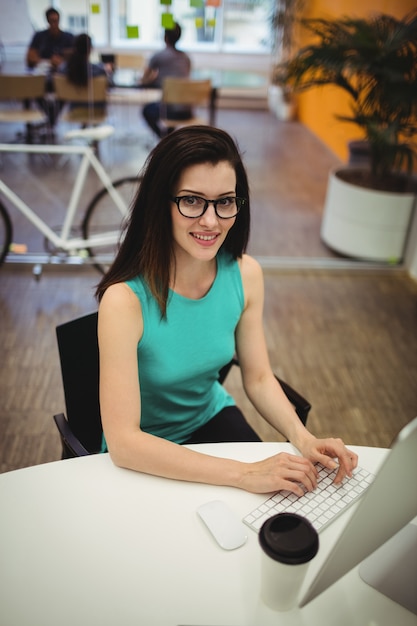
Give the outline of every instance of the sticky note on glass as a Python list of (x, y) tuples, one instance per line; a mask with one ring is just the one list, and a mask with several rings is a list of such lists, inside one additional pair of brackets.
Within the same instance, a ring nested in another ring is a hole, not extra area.
[(161, 16), (161, 24), (164, 29), (169, 29), (167, 30), (174, 29), (175, 25), (173, 15), (170, 13), (163, 13)]
[(219, 7), (221, 6), (221, 0), (206, 0), (206, 6)]
[(94, 14), (99, 14), (100, 12), (100, 5), (98, 4), (91, 4), (91, 13)]
[(172, 4), (172, 0), (160, 0), (160, 4), (163, 5), (170, 5)]
[(204, 0), (190, 0), (190, 7), (197, 8), (203, 8), (204, 6)]
[(201, 17), (199, 17), (195, 19), (195, 24), (196, 28), (203, 28), (204, 26), (204, 19)]
[(136, 24), (136, 26), (126, 26), (126, 34), (128, 39), (138, 39), (139, 37), (139, 28)]

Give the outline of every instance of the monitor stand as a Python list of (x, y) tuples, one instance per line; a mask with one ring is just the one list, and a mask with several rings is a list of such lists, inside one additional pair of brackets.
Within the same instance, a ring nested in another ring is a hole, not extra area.
[(417, 595), (416, 591), (417, 581), (417, 526), (411, 522), (363, 561), (359, 568), (359, 573), (363, 581), (413, 613), (417, 614)]

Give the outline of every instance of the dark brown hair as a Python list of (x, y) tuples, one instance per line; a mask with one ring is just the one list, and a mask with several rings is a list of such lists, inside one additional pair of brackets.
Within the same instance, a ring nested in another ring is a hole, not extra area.
[(67, 70), (66, 72), (68, 80), (74, 85), (85, 86), (88, 84), (89, 65), (88, 61), (92, 45), (91, 37), (87, 34), (79, 34), (74, 41), (74, 48), (72, 53), (67, 62)]
[(57, 15), (59, 20), (60, 15), (57, 9), (50, 7), (45, 12), (46, 19), (49, 24), (49, 17), (52, 15)]
[(132, 206), (118, 253), (112, 265), (97, 287), (96, 296), (99, 300), (110, 285), (128, 280), (140, 275), (144, 277), (161, 310), (162, 315), (166, 315), (166, 306), (169, 289), (171, 263), (173, 256), (173, 245), (171, 211), (171, 199), (183, 171), (187, 168), (196, 164), (209, 163), (214, 165), (224, 161), (230, 163), (236, 174), (236, 195), (247, 200), (237, 215), (236, 220), (229, 232), (223, 246), (235, 259), (241, 256), (246, 249), (249, 237), (250, 225), (250, 208), (248, 178), (238, 148), (229, 134), (222, 130), (207, 126), (190, 126), (176, 130), (161, 140), (150, 154), (144, 167), (143, 176)]
[(182, 31), (181, 27), (178, 23), (174, 23), (173, 28), (169, 29), (165, 29), (164, 35), (164, 39), (165, 43), (173, 47), (175, 47), (177, 42), (181, 37)]

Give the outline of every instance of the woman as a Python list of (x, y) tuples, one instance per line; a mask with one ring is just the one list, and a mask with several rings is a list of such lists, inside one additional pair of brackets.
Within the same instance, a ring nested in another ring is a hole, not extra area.
[[(62, 74), (66, 76), (69, 83), (76, 86), (86, 87), (91, 79), (101, 76), (107, 76), (105, 69), (101, 64), (89, 62), (89, 59), (92, 47), (92, 42), (89, 34), (79, 34), (74, 41), (74, 49), (67, 62), (62, 63), (58, 69), (58, 74)], [(79, 108), (90, 108), (90, 102), (71, 102), (70, 107), (71, 110)], [(104, 112), (106, 108), (106, 101), (96, 102), (93, 103), (95, 112)], [(62, 102), (59, 107), (62, 109)]]
[[(247, 176), (236, 145), (228, 134), (221, 130), (203, 126), (194, 126), (177, 130), (162, 140), (149, 156), (120, 250), (110, 270), (97, 288), (99, 302), (100, 398), (103, 429), (109, 452), (117, 465), (135, 470), (176, 479), (237, 487), (259, 493), (287, 489), (299, 495), (316, 487), (315, 461), (334, 468), (338, 459), (337, 483), (351, 474), (358, 459), (339, 439), (318, 440), (305, 429), (272, 373), (266, 348), (262, 320), (264, 293), (261, 267), (254, 259), (244, 253), (249, 237), (250, 204)], [(216, 380), (219, 369), (230, 360), (236, 350), (239, 359), (245, 391), (261, 415), (291, 441), (303, 456), (280, 454), (256, 463), (246, 463), (204, 455), (179, 444), (212, 441), (259, 440), (225, 390)]]
[(75, 37), (73, 51), (67, 61), (60, 65), (58, 72), (66, 75), (70, 83), (79, 86), (87, 86), (89, 79), (99, 76), (107, 76), (106, 72), (104, 68), (101, 64), (91, 63), (89, 59), (92, 47), (92, 40), (88, 34), (81, 34)]

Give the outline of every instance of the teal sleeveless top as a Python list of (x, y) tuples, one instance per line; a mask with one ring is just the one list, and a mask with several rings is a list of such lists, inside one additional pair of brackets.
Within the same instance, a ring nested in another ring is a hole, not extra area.
[(141, 429), (160, 437), (179, 443), (185, 442), (195, 430), (202, 426), (224, 408), (236, 404), (217, 379), (220, 368), (231, 360), (235, 351), (235, 330), (244, 308), (244, 297), (240, 269), (237, 262), (224, 252), (217, 255), (217, 275), (208, 293), (199, 300), (186, 298), (170, 290), (168, 300), (166, 318), (161, 318), (161, 312), (145, 281), (140, 276), (126, 282), (140, 300), (143, 318), (143, 334), (137, 347), (141, 396)]

